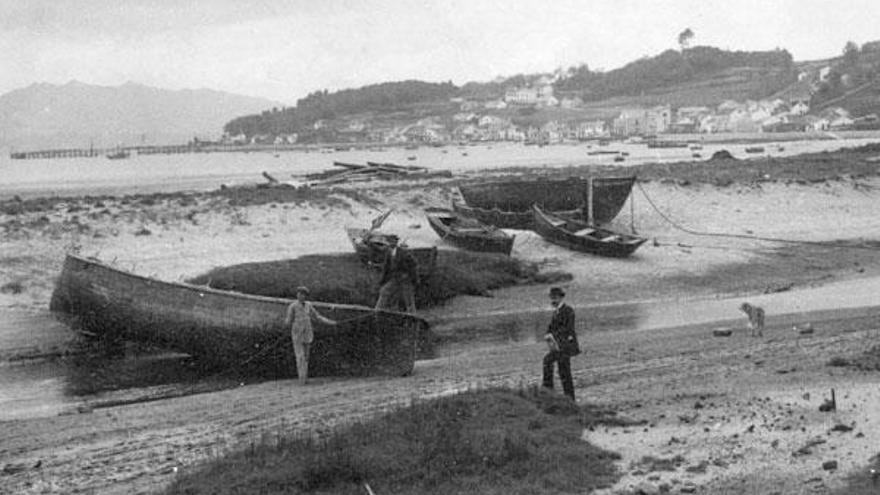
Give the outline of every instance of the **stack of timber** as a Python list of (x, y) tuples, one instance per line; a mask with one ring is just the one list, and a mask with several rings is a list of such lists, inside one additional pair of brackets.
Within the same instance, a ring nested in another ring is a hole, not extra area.
[(315, 174), (306, 175), (306, 180), (317, 181), (312, 185), (330, 185), (350, 182), (369, 181), (374, 179), (395, 180), (415, 180), (431, 178), (448, 178), (453, 176), (449, 170), (431, 170), (425, 167), (409, 166), (404, 166), (388, 163), (369, 162), (365, 165), (334, 161), (333, 165), (339, 168)]
[[(125, 272), (91, 259), (68, 254), (51, 300), (50, 309), (63, 321), (82, 333), (111, 342), (122, 340), (139, 341), (188, 353), (201, 362), (221, 368), (256, 369), (273, 372), (278, 376), (295, 376), (295, 358), (284, 321), (289, 300), (245, 294), (180, 283), (162, 281)], [(418, 335), (428, 323), (413, 315), (377, 310), (361, 306), (314, 302), (320, 313), (339, 322), (334, 327), (316, 321), (308, 374), (316, 376), (406, 375), (412, 372), (416, 356)]]

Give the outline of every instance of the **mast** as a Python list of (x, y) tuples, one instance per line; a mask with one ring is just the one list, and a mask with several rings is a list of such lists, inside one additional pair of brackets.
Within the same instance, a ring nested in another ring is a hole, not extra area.
[(594, 216), (593, 193), (593, 178), (591, 175), (587, 180), (587, 219), (590, 226), (594, 225)]

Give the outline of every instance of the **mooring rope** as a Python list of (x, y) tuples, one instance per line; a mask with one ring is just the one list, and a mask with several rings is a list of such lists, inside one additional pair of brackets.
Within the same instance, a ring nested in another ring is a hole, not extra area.
[(637, 185), (645, 198), (651, 206), (661, 218), (675, 228), (681, 231), (692, 235), (710, 237), (735, 238), (750, 240), (795, 244), (851, 249), (856, 249), (876, 251), (880, 250), (880, 246), (856, 245), (834, 244), (822, 241), (796, 240), (790, 239), (743, 234), (715, 232), (698, 231), (684, 226), (673, 220), (669, 216), (662, 212), (647, 193), (641, 184), (637, 182)]

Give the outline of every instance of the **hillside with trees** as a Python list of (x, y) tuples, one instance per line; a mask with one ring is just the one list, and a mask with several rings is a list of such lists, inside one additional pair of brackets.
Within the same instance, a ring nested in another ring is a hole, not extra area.
[(585, 101), (597, 101), (617, 97), (666, 92), (669, 88), (683, 84), (694, 84), (704, 80), (709, 81), (736, 70), (747, 70), (750, 80), (758, 80), (753, 92), (745, 97), (758, 98), (771, 94), (792, 82), (796, 77), (792, 56), (785, 50), (757, 52), (727, 51), (705, 45), (681, 50), (668, 50), (654, 57), (640, 59), (617, 69), (607, 72), (593, 71), (586, 65), (570, 68), (563, 77), (556, 82), (555, 89), (561, 93), (579, 96)]
[[(668, 50), (656, 56), (643, 58), (611, 71), (593, 71), (586, 64), (558, 72), (554, 88), (558, 97), (580, 97), (588, 108), (583, 110), (592, 116), (608, 114), (609, 108), (620, 105), (669, 104), (676, 106), (717, 104), (727, 99), (743, 100), (764, 98), (781, 90), (797, 79), (797, 72), (790, 53), (784, 50), (757, 52), (730, 51), (704, 46), (688, 47), (694, 33), (685, 30), (679, 37), (680, 50)], [(375, 124), (392, 125), (410, 123), (430, 115), (447, 119), (458, 110), (458, 105), (450, 102), (453, 97), (480, 102), (503, 98), (507, 88), (532, 85), (545, 74), (520, 74), (487, 82), (470, 82), (458, 88), (450, 82), (434, 83), (415, 81), (390, 82), (334, 92), (317, 91), (298, 101), (295, 107), (273, 109), (237, 118), (227, 123), (224, 129), (227, 134), (244, 136), (297, 134), (300, 142), (331, 141), (336, 137), (331, 129), (322, 130), (315, 123), (321, 121), (339, 121), (355, 117)], [(523, 108), (492, 112), (537, 122), (542, 116), (566, 111), (533, 111), (527, 115), (521, 115)], [(607, 103), (607, 108), (596, 108)]]
[(833, 105), (848, 109), (854, 116), (862, 116), (873, 113), (880, 114), (880, 42), (865, 43), (861, 48), (855, 43), (850, 41), (845, 45), (842, 56), (832, 61), (829, 66), (830, 70), (825, 78), (818, 83), (818, 87), (811, 101), (811, 107), (819, 109)]
[(252, 136), (261, 134), (276, 135), (295, 133), (307, 135), (314, 131), (313, 126), (318, 120), (330, 120), (349, 115), (367, 113), (390, 113), (411, 110), (414, 104), (448, 103), (449, 99), (457, 93), (459, 88), (450, 82), (442, 83), (432, 83), (410, 80), (399, 82), (390, 82), (366, 86), (358, 89), (348, 89), (331, 93), (326, 90), (314, 92), (297, 101), (296, 107), (276, 108), (257, 114), (240, 117), (228, 122), (224, 127), (225, 132), (232, 135), (242, 134)]

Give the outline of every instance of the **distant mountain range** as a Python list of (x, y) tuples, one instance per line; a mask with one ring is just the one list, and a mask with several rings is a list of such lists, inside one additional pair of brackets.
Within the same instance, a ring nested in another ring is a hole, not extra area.
[(184, 143), (196, 137), (203, 139), (216, 139), (221, 135), (224, 124), (234, 117), (262, 111), (284, 105), (267, 99), (244, 96), (206, 89), (184, 90), (165, 90), (130, 82), (117, 86), (98, 86), (73, 81), (62, 85), (39, 83), (0, 95), (0, 148), (34, 149), (39, 148), (76, 147), (109, 147), (121, 145)]

